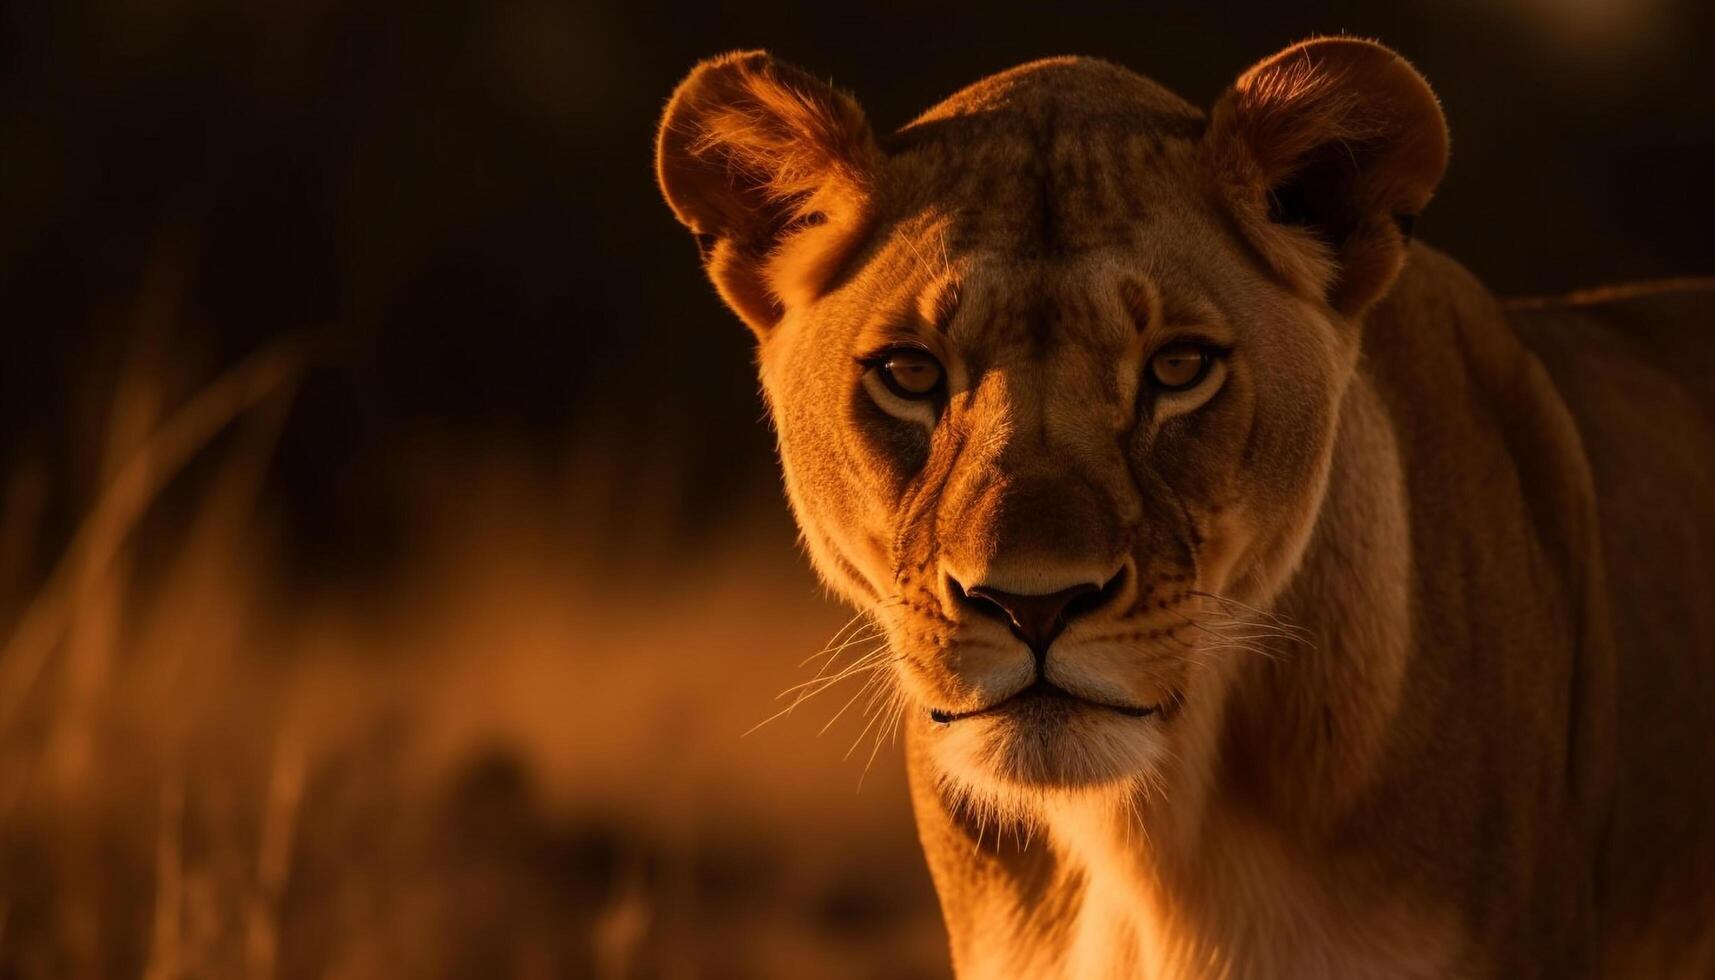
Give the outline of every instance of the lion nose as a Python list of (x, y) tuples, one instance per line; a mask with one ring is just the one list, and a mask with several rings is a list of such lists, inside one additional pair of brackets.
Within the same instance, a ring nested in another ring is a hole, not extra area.
[(1045, 659), (1049, 646), (1072, 619), (1098, 609), (1117, 592), (1123, 571), (1105, 584), (1083, 583), (1051, 593), (1037, 594), (1021, 594), (981, 585), (965, 588), (954, 578), (950, 583), (957, 599), (977, 613), (1005, 620), (1015, 635), (1029, 646), (1039, 661)]

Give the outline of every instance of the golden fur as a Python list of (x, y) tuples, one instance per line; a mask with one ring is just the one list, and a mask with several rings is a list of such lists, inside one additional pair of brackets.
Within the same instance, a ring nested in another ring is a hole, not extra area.
[[(659, 180), (670, 205), (697, 236), (716, 288), (753, 331), (791, 502), (814, 564), (830, 585), (884, 626), (907, 739), (914, 806), (961, 975), (996, 977), (1708, 977), (1715, 967), (1715, 401), (1715, 292), (1699, 284), (1505, 308), (1458, 264), (1408, 237), (1444, 170), (1448, 142), (1438, 103), (1417, 72), (1379, 44), (1327, 38), (1292, 47), (1246, 72), (1207, 115), (1127, 70), (1085, 58), (1041, 61), (977, 82), (889, 137), (876, 137), (852, 98), (756, 51), (705, 61), (673, 95), (658, 140)], [(1036, 654), (964, 591), (968, 585), (1032, 596), (1106, 582), (1095, 604)], [(905, 343), (934, 354), (946, 371), (939, 401), (902, 400), (877, 382), (875, 355)], [(1144, 372), (1154, 351), (1186, 341), (1218, 353), (1204, 381), (1185, 393), (1152, 387)]]

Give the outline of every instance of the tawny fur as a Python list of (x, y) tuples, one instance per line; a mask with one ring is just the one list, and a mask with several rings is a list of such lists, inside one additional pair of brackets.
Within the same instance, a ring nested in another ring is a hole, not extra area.
[[(887, 631), (888, 656), (870, 661), (903, 707), (914, 808), (962, 977), (1710, 977), (1715, 968), (1715, 459), (1715, 290), (1704, 280), (1502, 306), (1465, 269), (1406, 234), (1441, 178), (1449, 144), (1438, 104), (1417, 72), (1379, 44), (1331, 38), (1293, 47), (1245, 72), (1208, 116), (1142, 77), (1100, 61), (1053, 58), (985, 79), (879, 140), (852, 99), (755, 51), (706, 61), (674, 94), (658, 144), (661, 185), (676, 214), (702, 238), (710, 278), (753, 330), (791, 502), (818, 572)], [(1004, 628), (958, 597), (960, 582), (1028, 594), (1112, 582), (1106, 603), (1070, 624), (1039, 662)], [(933, 353), (946, 370), (939, 401), (903, 401), (878, 381), (872, 356), (904, 342)], [(1153, 353), (1188, 337), (1223, 352), (1204, 382), (1184, 394), (1153, 389), (1145, 376)], [(1012, 696), (1040, 677), (1082, 699), (1025, 708)], [(931, 713), (991, 712), (939, 724)], [(1151, 709), (1136, 718), (1098, 704)]]

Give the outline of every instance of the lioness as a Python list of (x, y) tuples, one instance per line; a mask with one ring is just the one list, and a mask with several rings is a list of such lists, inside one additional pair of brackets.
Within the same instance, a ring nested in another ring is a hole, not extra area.
[(1711, 284), (1680, 282), (1506, 306), (1454, 261), (1410, 238), (1449, 157), (1443, 113), (1423, 77), (1388, 48), (1355, 39), (1320, 39), (1289, 48), (1243, 73), (1208, 115), (1122, 67), (1077, 57), (1036, 62), (977, 82), (890, 136), (874, 135), (853, 99), (759, 51), (702, 62), (675, 92), (658, 132), (658, 179), (669, 205), (696, 236), (715, 287), (754, 333), (789, 496), (816, 569), (884, 628), (905, 713), (913, 803), (960, 975), (992, 977), (1711, 977), (1715, 965), (1715, 338)]

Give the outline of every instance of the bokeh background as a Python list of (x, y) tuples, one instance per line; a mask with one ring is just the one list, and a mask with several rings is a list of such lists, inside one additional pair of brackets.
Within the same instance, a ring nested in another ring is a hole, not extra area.
[(845, 684), (747, 736), (846, 621), (797, 556), (741, 325), (718, 305), (652, 184), (652, 128), (671, 88), (700, 56), (762, 45), (858, 93), (877, 127), (890, 129), (977, 76), (1041, 55), (1087, 52), (1131, 65), (1205, 106), (1252, 61), (1313, 32), (1373, 35), (1405, 52), (1437, 86), (1454, 130), (1452, 171), (1418, 234), (1457, 254), (1501, 294), (1540, 293), (1617, 279), (1715, 273), (1714, 6), (1694, 0), (1442, 0), (1417, 4), (1130, 3), (682, 4), (510, 0), (464, 3), (114, 1), (0, 5), (0, 978), (211, 977), (943, 977), (945, 941), (909, 821), (897, 748), (865, 726), (863, 697), (817, 736), (861, 685)]

